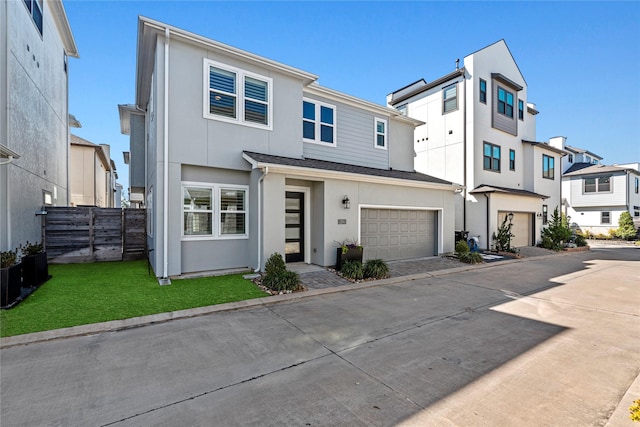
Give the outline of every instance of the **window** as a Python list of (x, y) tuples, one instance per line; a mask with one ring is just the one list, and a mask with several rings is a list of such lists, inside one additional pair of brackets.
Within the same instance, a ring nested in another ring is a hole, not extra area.
[(65, 51), (63, 51), (63, 68), (65, 73), (69, 72), (68, 71), (68, 57)]
[(640, 185), (640, 178), (636, 177), (635, 180), (635, 193), (637, 194), (639, 193)]
[(607, 192), (611, 192), (611, 176), (602, 176), (604, 177), (593, 178), (584, 178), (583, 185), (584, 193), (592, 193)]
[(610, 212), (601, 212), (601, 224), (611, 224)]
[(500, 146), (485, 142), (484, 147), (483, 166), (484, 170), (496, 171), (499, 172), (500, 170)]
[(457, 105), (457, 83), (452, 85), (444, 88), (443, 91), (443, 114), (445, 114), (452, 111), (457, 110), (458, 106)]
[(515, 171), (515, 151), (511, 149), (509, 151), (509, 168), (511, 171)]
[(550, 156), (544, 155), (543, 153), (543, 178), (552, 179), (554, 179), (554, 166), (555, 158)]
[(524, 103), (522, 100), (518, 100), (518, 117), (520, 120), (524, 120)]
[(591, 163), (595, 165), (599, 164), (598, 163), (598, 160), (594, 158), (595, 159), (592, 159)]
[(514, 100), (514, 94), (498, 86), (498, 112), (508, 117), (513, 118)]
[(542, 212), (542, 217), (543, 225), (546, 225), (548, 222), (548, 205), (543, 205)]
[(573, 154), (569, 154), (568, 157), (568, 161), (569, 163), (573, 163)]
[(479, 85), (479, 91), (480, 102), (486, 104), (487, 102), (487, 85), (485, 80), (481, 79), (480, 78)]
[(201, 237), (216, 238), (244, 238), (248, 237), (247, 226), (247, 199), (248, 187), (218, 184), (183, 183), (183, 237), (188, 238), (197, 238)]
[(272, 79), (221, 64), (205, 59), (205, 75), (207, 90), (205, 98), (205, 104), (204, 117), (224, 121), (239, 123), (246, 125), (271, 129), (272, 124), (271, 115), (272, 106), (271, 101)]
[(43, 205), (46, 206), (52, 206), (52, 194), (50, 191), (44, 190), (43, 191)]
[(335, 113), (335, 106), (320, 103), (314, 100), (303, 100), (303, 139), (308, 142), (327, 144), (335, 146), (336, 142)]
[(43, 33), (43, 0), (23, 0), (41, 36)]
[(387, 121), (382, 119), (375, 118), (374, 122), (375, 128), (374, 130), (375, 134), (374, 148), (387, 149)]

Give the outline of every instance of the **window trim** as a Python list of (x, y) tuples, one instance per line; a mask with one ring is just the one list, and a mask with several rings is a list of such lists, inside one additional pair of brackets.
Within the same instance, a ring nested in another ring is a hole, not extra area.
[[(455, 83), (442, 88), (442, 114), (444, 115), (458, 110), (459, 108), (458, 97), (458, 84), (457, 82)], [(455, 96), (455, 107), (449, 110), (446, 110), (446, 102), (451, 100), (454, 99), (453, 97), (448, 99), (445, 96), (446, 91), (451, 88), (455, 88), (456, 95)]]
[[(483, 142), (483, 170), (492, 172), (501, 173), (501, 146), (484, 141)], [(485, 158), (489, 156), (485, 156), (485, 146), (491, 146), (490, 168), (488, 170), (485, 166)], [(494, 151), (494, 148), (498, 147), (499, 152), (499, 156), (497, 160), (498, 169), (493, 169), (493, 161), (497, 159), (493, 155)]]
[[(542, 177), (545, 179), (555, 180), (555, 157), (544, 154), (542, 154)], [(545, 160), (547, 160), (546, 170), (545, 170)]]
[[(387, 150), (388, 144), (388, 120), (376, 117), (374, 119), (374, 138), (373, 145), (374, 143), (374, 148), (382, 150)], [(384, 132), (382, 133), (378, 132), (377, 126), (379, 122), (384, 123)], [(378, 136), (381, 135), (384, 137), (384, 145), (378, 145)]]
[[(258, 74), (205, 58), (203, 60), (203, 118), (267, 130), (273, 130), (273, 79), (269, 77)], [(210, 112), (210, 94), (212, 90), (210, 86), (210, 71), (211, 67), (217, 68), (227, 72), (235, 74), (235, 80), (236, 90), (234, 95), (235, 101), (236, 116), (235, 118), (214, 114)], [(267, 102), (259, 101), (261, 103), (266, 103), (267, 107), (267, 125), (246, 120), (246, 101), (257, 102), (257, 100), (247, 97), (245, 93), (245, 83), (247, 77), (263, 82), (267, 83)]]
[[(515, 106), (514, 104), (508, 104), (507, 99), (508, 101), (508, 95), (511, 95), (513, 100), (515, 101), (516, 97), (514, 93), (499, 85), (497, 85), (496, 99), (497, 103), (496, 108), (496, 112), (512, 120), (516, 119), (514, 114)], [(505, 94), (505, 101), (500, 101), (500, 93), (501, 89)], [(507, 115), (507, 106), (511, 106), (511, 115)], [(504, 112), (500, 112), (500, 107), (501, 103), (504, 104)]]
[(520, 99), (518, 99), (518, 119), (522, 121), (524, 121), (524, 101)]
[[(480, 78), (479, 81), (479, 102), (480, 102), (486, 105), (487, 103), (487, 83), (484, 79)], [(483, 91), (482, 85), (484, 82), (484, 89)]]
[[(315, 139), (304, 138), (304, 132), (302, 136), (304, 142), (316, 144), (329, 147), (337, 147), (337, 107), (334, 105), (310, 98), (303, 97), (303, 106), (305, 101), (315, 105), (315, 118), (313, 121), (306, 119), (301, 114), (302, 121), (313, 122), (315, 131), (314, 135)], [(321, 128), (322, 124), (321, 119), (321, 107), (330, 108), (333, 112), (333, 143), (326, 142), (321, 140)]]
[[(249, 186), (245, 185), (188, 181), (181, 181), (181, 197), (180, 201), (181, 205), (181, 241), (224, 240), (245, 240), (249, 239)], [(210, 189), (212, 192), (211, 210), (203, 210), (199, 212), (211, 212), (212, 216), (212, 232), (208, 235), (186, 235), (184, 232), (184, 213), (185, 213), (183, 197), (184, 191), (186, 187), (195, 188)], [(224, 190), (240, 190), (244, 191), (244, 210), (234, 212), (244, 214), (245, 218), (245, 229), (243, 234), (234, 234), (230, 235), (221, 233), (222, 225), (222, 214), (229, 211), (222, 211), (221, 200), (221, 192)]]
[[(611, 212), (609, 211), (601, 211), (601, 217), (600, 221), (601, 225), (610, 225), (612, 224), (611, 219)], [(608, 221), (606, 223), (604, 220), (605, 213), (608, 217)]]
[[(582, 195), (597, 194), (609, 194), (613, 192), (613, 175), (606, 175), (604, 176), (587, 176), (582, 178)], [(609, 178), (609, 190), (600, 190), (600, 178)], [(586, 179), (594, 179), (594, 187), (595, 185), (594, 191), (586, 191)]]
[(509, 149), (509, 170), (511, 171), (515, 171), (515, 166), (516, 168), (515, 161), (515, 150), (511, 149)]

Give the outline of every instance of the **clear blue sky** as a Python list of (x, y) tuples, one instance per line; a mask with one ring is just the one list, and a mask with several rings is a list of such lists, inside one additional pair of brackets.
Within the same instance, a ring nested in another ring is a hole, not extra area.
[(540, 113), (537, 117), (537, 141), (545, 141), (554, 136), (566, 136), (568, 144), (587, 149), (603, 157), (606, 164), (640, 161), (640, 2), (339, 2), (97, 1), (65, 0), (64, 4), (81, 57), (70, 61), (70, 110), (84, 126), (72, 132), (93, 142), (110, 144), (123, 188), (128, 188), (128, 172), (123, 162), (122, 151), (128, 151), (128, 137), (120, 134), (117, 104), (134, 103), (137, 16), (142, 15), (319, 75), (319, 83), (327, 87), (383, 105), (387, 94), (420, 78), (431, 81), (454, 70), (455, 60), (504, 38), (528, 83), (529, 102), (535, 103)]

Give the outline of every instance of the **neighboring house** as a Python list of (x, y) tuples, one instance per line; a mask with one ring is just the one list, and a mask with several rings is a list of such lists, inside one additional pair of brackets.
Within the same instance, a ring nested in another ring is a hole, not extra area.
[(404, 116), (395, 110), (346, 95), (314, 83), (318, 76), (147, 18), (139, 18), (137, 49), (136, 104), (120, 106), (122, 132), (131, 134), (130, 166), (144, 167), (144, 202), (148, 212), (148, 236), (150, 261), (158, 278), (200, 271), (253, 267), (260, 270), (271, 253), (281, 253), (289, 263), (298, 261), (325, 266), (336, 264), (336, 240), (361, 239), (367, 258), (399, 259), (431, 256), (453, 250), (453, 209), (455, 184), (413, 171), (413, 131), (422, 122)]
[(452, 72), (429, 83), (421, 79), (388, 95), (387, 104), (408, 116), (426, 122), (416, 128), (414, 138), (416, 170), (450, 181), (463, 184), (465, 188), (456, 199), (455, 229), (469, 231), (470, 236), (479, 236), (480, 247), (490, 249), (492, 237), (509, 213), (513, 213), (512, 245), (517, 247), (534, 245), (539, 241), (546, 214), (560, 204), (560, 160), (565, 153), (543, 142), (536, 142), (536, 110), (534, 104), (528, 102), (527, 84), (503, 39), (464, 58), (464, 66)]
[(116, 184), (117, 174), (115, 163), (110, 158), (110, 146), (105, 144), (96, 144), (72, 134), (70, 138), (70, 179), (71, 199), (69, 205), (74, 206), (121, 207), (120, 202), (116, 203)]
[(632, 215), (636, 227), (640, 227), (640, 164), (636, 163), (608, 166), (600, 164), (602, 157), (588, 151), (566, 145), (566, 138), (559, 137), (551, 140), (555, 146), (572, 154), (571, 162), (567, 162), (566, 167), (563, 171), (562, 184), (562, 211), (570, 218), (570, 223), (578, 226), (581, 230), (595, 234), (607, 234), (609, 230), (618, 228), (618, 221), (621, 213), (627, 211)]
[(40, 210), (44, 205), (67, 205), (69, 198), (68, 176), (69, 140), (68, 84), (68, 57), (78, 57), (78, 51), (61, 1), (23, 0), (0, 2), (0, 120), (0, 250), (12, 249), (28, 241), (42, 241)]

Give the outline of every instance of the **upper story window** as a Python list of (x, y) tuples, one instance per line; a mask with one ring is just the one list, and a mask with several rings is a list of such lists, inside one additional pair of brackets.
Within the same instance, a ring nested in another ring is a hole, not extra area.
[(457, 96), (457, 83), (446, 87), (443, 90), (443, 114), (453, 111), (458, 109)]
[(376, 118), (374, 119), (375, 131), (375, 136), (374, 147), (381, 149), (387, 149), (387, 121), (383, 119)]
[(250, 126), (272, 129), (272, 120), (271, 116), (272, 106), (271, 100), (272, 96), (272, 79), (212, 61), (204, 59), (206, 87), (204, 117), (212, 119), (242, 124)]
[(483, 168), (485, 170), (500, 172), (500, 146), (485, 142), (484, 143)]
[(515, 171), (515, 151), (511, 149), (509, 151), (509, 168), (511, 171)]
[(574, 159), (573, 161), (573, 154), (569, 154), (568, 157), (568, 161), (569, 163), (573, 163)]
[(222, 184), (183, 183), (183, 238), (244, 238), (248, 237), (247, 224), (247, 199), (248, 187)]
[(599, 164), (598, 163), (598, 160), (594, 158), (591, 163), (595, 165)]
[(640, 180), (637, 176), (635, 179), (635, 193), (637, 194), (639, 193), (640, 185)]
[(611, 192), (611, 176), (604, 176), (598, 177), (584, 178), (583, 183), (583, 187), (584, 193), (592, 193), (607, 192)]
[(513, 118), (514, 108), (514, 94), (506, 90), (501, 87), (498, 87), (498, 112), (508, 117)]
[(43, 0), (23, 0), (41, 36), (43, 35)]
[(522, 100), (518, 100), (518, 117), (520, 120), (524, 120), (524, 103)]
[(552, 179), (554, 179), (554, 168), (555, 158), (551, 156), (548, 156), (543, 154), (543, 178)]
[(485, 80), (481, 79), (479, 81), (479, 94), (480, 102), (484, 103), (485, 105), (487, 102), (487, 84)]
[(315, 100), (305, 99), (303, 102), (303, 139), (308, 142), (324, 144), (336, 146), (336, 136), (335, 115), (336, 107), (332, 105), (321, 103)]

